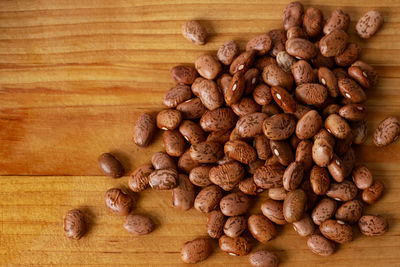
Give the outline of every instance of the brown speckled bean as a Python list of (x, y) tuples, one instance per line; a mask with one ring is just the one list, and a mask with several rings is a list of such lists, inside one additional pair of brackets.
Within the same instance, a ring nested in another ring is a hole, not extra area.
[(181, 65), (177, 65), (179, 66), (175, 66), (171, 69), (170, 73), (173, 81), (178, 84), (179, 83), (187, 84), (189, 85), (193, 83), (197, 76), (197, 74), (196, 70), (192, 67)]
[(98, 157), (98, 163), (103, 173), (110, 177), (114, 178), (118, 178), (123, 176), (125, 171), (123, 166), (117, 158), (115, 157), (110, 153), (104, 153)]
[(133, 138), (135, 144), (141, 147), (146, 147), (151, 143), (154, 133), (156, 129), (156, 122), (152, 115), (151, 115), (147, 113), (142, 113), (144, 114), (140, 114), (134, 125)]
[(167, 154), (174, 157), (178, 157), (182, 155), (185, 151), (185, 140), (178, 130), (174, 130), (172, 131), (168, 130), (163, 132), (163, 142), (165, 150)]
[(218, 108), (218, 109), (210, 111), (205, 112), (201, 118), (200, 120), (200, 124), (203, 130), (207, 132), (216, 131), (228, 130), (232, 128), (233, 128), (237, 120), (237, 117), (233, 111), (229, 108)]
[(239, 192), (230, 193), (222, 198), (219, 204), (221, 210), (224, 215), (229, 216), (234, 216), (241, 215), (247, 212), (250, 207), (251, 201), (249, 197), (245, 194), (244, 193), (239, 191)]
[(363, 215), (358, 222), (358, 226), (360, 231), (363, 235), (370, 236), (378, 236), (382, 235), (388, 231), (388, 224), (385, 218), (381, 216), (377, 215)]
[(272, 140), (283, 140), (288, 138), (292, 135), (295, 130), (296, 124), (295, 119), (292, 115), (282, 113), (284, 114), (277, 114), (270, 117), (265, 120), (264, 119), (263, 127), (263, 131), (266, 137)]
[(254, 37), (247, 42), (246, 49), (247, 51), (254, 50), (256, 51), (256, 55), (260, 55), (258, 56), (264, 55), (270, 50), (272, 43), (272, 41), (269, 35), (267, 34), (263, 34)]
[(361, 103), (365, 101), (366, 101), (366, 95), (363, 89), (353, 80), (349, 78), (340, 78), (338, 82), (338, 86), (340, 91), (342, 95), (352, 103)]
[(254, 180), (255, 184), (261, 188), (265, 189), (283, 187), (282, 180), (282, 179), (285, 169), (283, 166), (279, 165), (270, 165), (266, 166), (263, 166), (257, 169), (254, 175)]
[[(286, 37), (285, 32), (281, 29), (273, 29), (268, 32), (269, 37), (270, 36), (272, 43), (272, 47), (269, 53), (272, 56), (276, 57), (279, 52), (284, 51), (285, 51), (285, 47)], [(261, 71), (263, 69), (262, 67)]]
[(218, 210), (215, 210), (208, 213), (207, 218), (207, 222), (206, 226), (208, 235), (212, 238), (220, 238), (223, 232), (223, 228), (225, 224), (226, 218), (222, 213), (222, 212)]
[(389, 117), (384, 120), (380, 122), (374, 133), (374, 144), (379, 147), (385, 146), (390, 144), (397, 140), (400, 134), (400, 123), (396, 117)]
[(229, 141), (225, 143), (224, 150), (225, 154), (229, 157), (242, 163), (247, 164), (251, 163), (257, 159), (257, 155), (255, 149), (251, 146), (245, 142), (240, 140), (235, 140), (233, 141)]
[(149, 180), (149, 176), (153, 170), (154, 170), (152, 165), (150, 164), (144, 164), (133, 171), (129, 179), (128, 184), (129, 188), (133, 191), (136, 192), (140, 192), (144, 190), (148, 187)]
[(194, 187), (192, 183), (190, 181), (187, 175), (183, 174), (179, 174), (178, 176), (177, 187), (175, 187), (172, 191), (172, 203), (174, 207), (180, 210), (184, 211), (188, 210), (193, 206), (195, 194), (194, 191)]
[(249, 254), (251, 250), (251, 244), (248, 238), (240, 236), (238, 237), (232, 238), (225, 235), (223, 235), (219, 240), (219, 246), (221, 250), (233, 256), (243, 256)]
[(251, 266), (256, 267), (278, 267), (279, 263), (279, 259), (276, 254), (267, 250), (258, 250), (260, 251), (252, 252), (249, 256), (249, 261)]
[(216, 185), (210, 185), (208, 186), (203, 188), (198, 194), (195, 199), (194, 204), (195, 209), (196, 209), (201, 212), (206, 213), (207, 213), (215, 209), (218, 205), (223, 195), (222, 189)]
[(185, 101), (190, 99), (192, 96), (192, 92), (190, 87), (186, 85), (176, 85), (166, 92), (163, 99), (163, 104), (169, 108), (173, 108)]
[(230, 40), (226, 42), (218, 49), (217, 56), (220, 62), (224, 64), (225, 65), (230, 65), (239, 52), (239, 48), (237, 44), (234, 40)]
[(304, 169), (302, 164), (294, 161), (295, 162), (290, 163), (288, 167), (286, 169), (283, 175), (283, 185), (286, 190), (289, 191), (296, 189), (300, 184), (303, 178), (304, 173)]
[(286, 72), (282, 68), (275, 64), (271, 64), (267, 66), (266, 66), (263, 71), (262, 73), (262, 77), (265, 83), (270, 86), (278, 86), (288, 89), (286, 90), (291, 90), (293, 83), (293, 78), (291, 74)]
[(152, 172), (149, 176), (149, 183), (153, 190), (168, 190), (173, 188), (177, 186), (178, 182), (178, 172), (174, 169), (159, 169), (161, 170), (156, 170)]
[(273, 222), (279, 225), (283, 225), (287, 223), (283, 215), (283, 202), (270, 199), (266, 199), (261, 205), (261, 211), (265, 217), (266, 217)]
[(291, 70), (296, 85), (298, 85), (306, 83), (310, 83), (314, 82), (314, 74), (312, 66), (306, 61), (304, 60), (300, 60), (298, 61), (292, 65)]
[(358, 193), (357, 187), (350, 181), (346, 180), (340, 183), (334, 183), (336, 182), (331, 183), (326, 195), (338, 201), (348, 201), (354, 199), (357, 195), (357, 191)]
[(317, 36), (321, 33), (323, 26), (324, 21), (323, 20), (323, 14), (321, 10), (317, 8), (311, 7), (306, 10), (306, 11), (303, 18), (303, 26), (304, 30), (308, 36), (312, 37), (316, 37)]
[(357, 187), (359, 189), (363, 190), (368, 188), (372, 185), (373, 181), (373, 176), (370, 170), (364, 165), (359, 165), (354, 168), (352, 172), (352, 178), (354, 183)]
[(182, 115), (180, 111), (173, 109), (167, 109), (158, 113), (156, 119), (157, 126), (159, 129), (166, 130), (173, 130), (177, 128), (180, 124), (182, 120)]
[(325, 221), (331, 218), (332, 218), (335, 213), (337, 206), (337, 205), (336, 201), (329, 198), (322, 198), (318, 203), (313, 210), (311, 216), (313, 221), (316, 225), (320, 225)]
[(79, 239), (86, 233), (87, 229), (86, 221), (85, 220), (85, 216), (83, 212), (77, 209), (72, 209), (74, 210), (69, 210), (65, 215), (63, 219), (63, 227), (65, 236), (69, 238), (78, 240)]
[(322, 119), (318, 112), (315, 110), (310, 110), (299, 119), (296, 126), (296, 136), (300, 139), (302, 140), (311, 138), (316, 134), (318, 133), (322, 126)]
[(253, 237), (257, 240), (262, 243), (266, 243), (277, 236), (277, 232), (275, 227), (273, 223), (268, 219), (264, 216), (260, 214), (252, 214), (248, 219), (248, 228)]
[(350, 223), (356, 223), (360, 218), (362, 214), (363, 208), (363, 207), (362, 203), (358, 200), (352, 200), (344, 203), (338, 208), (335, 214), (335, 218), (338, 220), (344, 221)]
[(183, 23), (181, 31), (182, 31), (182, 35), (188, 40), (192, 42), (197, 45), (205, 45), (208, 34), (206, 30), (198, 21), (190, 20)]
[(221, 72), (222, 68), (221, 64), (220, 63), (215, 56), (209, 55), (201, 55), (196, 59), (195, 63), (195, 67), (198, 73), (203, 77), (207, 79), (212, 80), (217, 77), (217, 75)]
[(225, 234), (226, 235), (232, 238), (234, 238), (240, 236), (247, 228), (247, 221), (245, 217), (243, 216), (231, 216), (233, 217), (229, 217), (226, 221), (223, 230)]
[(326, 220), (319, 227), (322, 234), (327, 238), (335, 242), (340, 244), (349, 242), (353, 240), (353, 231), (351, 226), (341, 221), (337, 220)]
[(293, 227), (294, 229), (299, 235), (304, 237), (307, 236), (311, 235), (315, 230), (315, 225), (312, 220), (310, 216), (307, 214), (305, 214), (303, 218), (300, 220), (296, 222), (293, 222)]
[(362, 191), (362, 200), (368, 204), (371, 204), (369, 205), (376, 203), (381, 197), (383, 195), (384, 187), (383, 183), (377, 180), (376, 180), (370, 187)]
[(134, 199), (129, 195), (125, 193), (120, 189), (116, 188), (110, 188), (106, 193), (104, 197), (106, 206), (107, 206), (108, 210), (112, 212), (113, 214), (125, 216), (129, 214), (132, 209), (134, 205)]
[(375, 10), (370, 10), (372, 11), (369, 11), (361, 17), (358, 21), (356, 25), (356, 31), (358, 35), (362, 38), (367, 39), (373, 36), (379, 29), (382, 25), (383, 25), (384, 21), (383, 17), (379, 11)]
[(287, 40), (285, 44), (286, 50), (288, 54), (295, 57), (299, 59), (311, 59), (316, 57), (318, 53), (318, 50), (316, 46), (308, 40), (300, 38), (292, 38), (294, 39)]
[(325, 194), (329, 188), (330, 184), (330, 177), (327, 169), (322, 167), (316, 166), (315, 166), (311, 169), (310, 176), (310, 182), (314, 193), (318, 195), (325, 195)]
[(303, 5), (299, 2), (295, 1), (297, 2), (292, 2), (287, 5), (284, 10), (283, 15), (283, 25), (285, 30), (287, 30), (290, 28), (294, 26), (301, 26), (303, 17), (304, 9)]
[(224, 191), (229, 191), (235, 188), (238, 183), (242, 180), (245, 174), (245, 170), (240, 163), (235, 161), (233, 162), (226, 163), (218, 166), (212, 167), (209, 173), (209, 179), (215, 184), (221, 187)]
[(316, 83), (306, 83), (300, 85), (296, 87), (295, 93), (297, 100), (298, 100), (308, 105), (319, 105), (323, 104), (326, 100), (328, 96), (328, 92), (326, 88), (326, 87)]
[(303, 217), (307, 200), (307, 197), (305, 192), (301, 189), (297, 189), (292, 191), (288, 192), (284, 200), (283, 207), (283, 214), (286, 221), (290, 223), (298, 221)]
[(212, 252), (212, 248), (211, 241), (209, 238), (198, 238), (191, 241), (186, 242), (182, 247), (181, 252), (181, 258), (183, 262), (188, 263), (196, 263), (204, 260), (209, 257), (209, 256)]
[(131, 214), (126, 217), (123, 227), (130, 233), (134, 235), (145, 235), (150, 233), (154, 230), (155, 226), (152, 220), (148, 217), (144, 215), (138, 214)]
[(184, 119), (197, 119), (201, 117), (206, 111), (207, 110), (199, 98), (196, 97), (179, 104), (176, 108), (176, 110), (180, 111)]
[(341, 9), (337, 9), (332, 12), (330, 16), (327, 20), (324, 26), (323, 31), (324, 34), (328, 34), (334, 30), (339, 29), (345, 31), (347, 31), (348, 28), (350, 23), (350, 16), (342, 10)]
[(322, 256), (329, 256), (333, 254), (335, 250), (335, 244), (327, 239), (321, 235), (317, 234), (310, 236), (307, 241), (307, 244), (311, 251), (316, 254)]

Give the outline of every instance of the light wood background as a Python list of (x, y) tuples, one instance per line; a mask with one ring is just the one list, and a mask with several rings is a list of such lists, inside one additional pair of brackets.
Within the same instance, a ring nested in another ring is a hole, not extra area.
[[(198, 55), (207, 52), (215, 52), (224, 41), (235, 38), (243, 47), (250, 37), (281, 26), (281, 13), (288, 1), (247, 1), (115, 0), (111, 1), (79, 0), (0, 0), (0, 176), (0, 266), (61, 265), (125, 266), (129, 265), (176, 266), (181, 264), (179, 251), (183, 242), (206, 234), (205, 227), (206, 217), (193, 209), (187, 212), (178, 212), (172, 208), (170, 192), (155, 192), (149, 189), (140, 195), (136, 212), (149, 214), (157, 224), (156, 230), (148, 236), (133, 237), (122, 228), (123, 218), (108, 214), (103, 203), (104, 192), (111, 187), (126, 185), (127, 177), (115, 180), (102, 176), (96, 162), (98, 155), (107, 151), (117, 153), (129, 170), (149, 161), (151, 154), (162, 149), (160, 138), (148, 149), (139, 149), (131, 141), (132, 125), (140, 111), (160, 111), (162, 94), (173, 85), (169, 76), (169, 68), (180, 63), (192, 63)], [(354, 242), (340, 246), (336, 254), (328, 258), (313, 255), (306, 246), (306, 239), (298, 236), (289, 225), (279, 229), (279, 237), (265, 245), (256, 246), (276, 251), (284, 266), (400, 266), (400, 143), (378, 149), (373, 147), (370, 136), (365, 144), (357, 149), (359, 160), (370, 167), (376, 179), (383, 181), (387, 189), (384, 196), (376, 205), (367, 208), (367, 212), (382, 214), (389, 219), (390, 231), (382, 237), (368, 238), (357, 234)], [(305, 6), (315, 5), (323, 10), (325, 17), (334, 9), (340, 7), (352, 16), (350, 33), (363, 47), (362, 59), (375, 66), (380, 75), (378, 87), (368, 91), (368, 125), (370, 134), (378, 122), (388, 115), (400, 116), (400, 4), (399, 0), (326, 0), (302, 1)], [(92, 226), (89, 233), (78, 242), (63, 238), (62, 218), (66, 211), (77, 207), (83, 208), (90, 216)], [(365, 42), (354, 36), (354, 24), (361, 14), (373, 8), (378, 9), (384, 14), (385, 24), (376, 36)], [(181, 24), (188, 19), (199, 19), (211, 33), (207, 46), (200, 47), (187, 42), (180, 34)], [(216, 249), (213, 255), (201, 266), (246, 266), (248, 257), (231, 257)], [(259, 199), (252, 211), (259, 212)]]

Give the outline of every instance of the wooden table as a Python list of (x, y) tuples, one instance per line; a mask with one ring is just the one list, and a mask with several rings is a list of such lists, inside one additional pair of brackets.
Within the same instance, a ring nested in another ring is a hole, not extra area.
[[(96, 161), (99, 154), (108, 151), (116, 153), (129, 170), (149, 161), (151, 154), (162, 149), (160, 138), (148, 149), (137, 148), (132, 141), (132, 125), (140, 112), (162, 110), (162, 94), (173, 85), (169, 76), (169, 68), (180, 63), (192, 63), (198, 55), (207, 52), (215, 52), (224, 41), (235, 38), (243, 48), (250, 37), (281, 26), (281, 13), (288, 1), (217, 1), (205, 0), (191, 1), (163, 0), (130, 1), (56, 0), (31, 1), (27, 0), (2, 0), (0, 7), (0, 175), (0, 266), (22, 265), (83, 265), (108, 266), (129, 265), (180, 266), (180, 249), (183, 242), (206, 234), (205, 227), (206, 217), (193, 209), (184, 213), (171, 208), (171, 193), (148, 190), (141, 194), (135, 212), (149, 214), (157, 224), (156, 230), (148, 236), (133, 237), (122, 228), (124, 218), (110, 215), (104, 207), (103, 195), (108, 188), (127, 185), (127, 177), (115, 180), (102, 176)], [(387, 188), (384, 197), (375, 205), (367, 208), (367, 213), (378, 213), (388, 217), (390, 231), (382, 237), (370, 238), (356, 234), (354, 242), (340, 246), (336, 254), (328, 258), (313, 255), (306, 246), (306, 239), (298, 236), (290, 226), (279, 228), (279, 238), (256, 248), (267, 248), (277, 252), (284, 266), (400, 266), (400, 143), (379, 149), (374, 147), (370, 136), (366, 143), (357, 149), (359, 158)], [(315, 5), (323, 10), (325, 17), (336, 8), (341, 7), (352, 16), (350, 34), (363, 48), (362, 59), (375, 66), (380, 76), (379, 86), (368, 91), (368, 126), (370, 134), (379, 121), (389, 115), (400, 116), (400, 2), (395, 0), (373, 1), (315, 0), (302, 2), (307, 6)], [(78, 207), (84, 209), (91, 218), (90, 233), (79, 241), (73, 241), (63, 237), (62, 218), (66, 211)], [(354, 36), (354, 24), (361, 14), (376, 7), (384, 14), (385, 24), (376, 36), (365, 42)], [(207, 46), (200, 47), (187, 42), (180, 34), (181, 24), (188, 19), (199, 19), (211, 33)], [(247, 257), (231, 257), (217, 249), (202, 266), (243, 266), (247, 264)], [(251, 212), (258, 212), (263, 194)]]

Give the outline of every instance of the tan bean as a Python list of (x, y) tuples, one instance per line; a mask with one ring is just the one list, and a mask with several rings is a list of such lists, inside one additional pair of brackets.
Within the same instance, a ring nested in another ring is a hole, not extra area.
[[(272, 47), (270, 50), (269, 54), (272, 56), (276, 57), (279, 52), (284, 51), (285, 51), (285, 48), (286, 36), (284, 31), (280, 29), (273, 29), (268, 32), (269, 37), (270, 36), (272, 43)], [(263, 69), (262, 67), (261, 70)]]
[(270, 117), (265, 120), (264, 119), (263, 127), (263, 131), (266, 137), (272, 140), (283, 140), (288, 138), (292, 135), (295, 130), (296, 124), (294, 117), (289, 114), (278, 114)]
[(240, 140), (237, 140), (233, 141), (229, 141), (225, 143), (224, 150), (225, 154), (229, 157), (242, 163), (247, 164), (251, 163), (257, 159), (257, 155), (255, 149), (245, 142)]
[(185, 151), (185, 140), (178, 130), (174, 130), (172, 131), (168, 130), (163, 132), (163, 139), (164, 147), (166, 151), (167, 154), (174, 157), (178, 157), (182, 155)]
[(283, 215), (283, 202), (270, 199), (266, 199), (261, 205), (261, 211), (265, 217), (266, 217), (273, 222), (279, 225), (283, 225), (287, 223)]
[(200, 163), (214, 163), (218, 161), (219, 159), (223, 157), (223, 150), (222, 145), (216, 142), (209, 142), (205, 141), (197, 144), (193, 144), (190, 148), (190, 157), (194, 160), (199, 162)]
[(194, 187), (187, 175), (183, 174), (179, 174), (178, 177), (178, 185), (172, 191), (172, 203), (174, 207), (180, 210), (184, 211), (188, 210), (193, 206), (195, 195), (194, 191)]
[(191, 144), (196, 144), (205, 141), (206, 138), (205, 133), (200, 126), (196, 123), (192, 121), (188, 120), (184, 120), (179, 127), (179, 131), (184, 138)]
[(384, 189), (384, 186), (382, 182), (378, 181), (374, 181), (374, 183), (368, 188), (362, 191), (362, 200), (368, 204), (372, 205), (373, 204), (374, 204), (382, 197)]
[(236, 115), (240, 117), (257, 112), (258, 112), (261, 110), (261, 106), (255, 102), (252, 98), (248, 97), (243, 97), (236, 103), (231, 105), (231, 107), (233, 111)]
[(267, 250), (260, 250), (256, 252), (252, 252), (249, 257), (249, 261), (251, 266), (256, 267), (278, 267), (279, 263), (279, 259), (276, 254)]
[(277, 236), (277, 232), (275, 227), (271, 221), (270, 221), (264, 216), (260, 214), (252, 214), (248, 219), (248, 228), (253, 237), (257, 240), (262, 243), (266, 243)]
[(196, 97), (179, 104), (176, 108), (176, 110), (180, 111), (182, 115), (183, 119), (199, 119), (205, 113), (207, 109), (206, 108), (202, 103), (200, 99)]
[(272, 45), (272, 41), (269, 35), (267, 34), (264, 34), (256, 36), (249, 40), (246, 46), (246, 51), (254, 50), (256, 51), (256, 55), (265, 55), (270, 49)]
[(283, 185), (286, 190), (289, 191), (296, 189), (300, 184), (303, 178), (304, 173), (304, 169), (302, 164), (297, 162), (293, 162), (289, 164), (289, 165), (286, 169), (283, 175)]
[(379, 11), (375, 10), (370, 10), (372, 11), (369, 11), (361, 17), (358, 21), (356, 25), (356, 31), (358, 35), (362, 38), (367, 39), (373, 36), (379, 29), (382, 25), (383, 25), (384, 21), (383, 17)]
[(218, 210), (215, 210), (208, 213), (206, 226), (208, 235), (212, 238), (220, 238), (223, 232), (223, 228), (225, 224), (226, 218), (222, 213), (222, 212)]
[(207, 79), (212, 80), (217, 77), (217, 75), (221, 72), (222, 68), (221, 64), (219, 62), (215, 56), (207, 55), (201, 55), (196, 59), (195, 63), (195, 67), (198, 73), (203, 77)]
[(307, 241), (307, 244), (311, 251), (316, 254), (322, 256), (329, 256), (333, 254), (335, 250), (335, 244), (327, 239), (321, 235), (317, 234), (313, 234), (315, 235), (310, 236)]
[(174, 169), (159, 169), (161, 170), (156, 170), (152, 172), (149, 176), (149, 185), (155, 190), (168, 190), (174, 188), (178, 185), (178, 172)]
[(318, 112), (315, 110), (311, 110), (305, 114), (302, 118), (298, 120), (296, 127), (296, 134), (298, 138), (302, 140), (311, 138), (316, 134), (318, 133), (322, 126), (322, 119)]
[(305, 39), (299, 38), (292, 38), (294, 39), (287, 40), (285, 44), (286, 50), (288, 54), (295, 57), (299, 59), (305, 59), (305, 60), (314, 58), (317, 56), (318, 52), (317, 48), (314, 44), (309, 41)]
[(167, 109), (158, 113), (156, 119), (157, 126), (159, 129), (166, 130), (173, 130), (177, 128), (180, 124), (182, 120), (182, 115), (180, 111), (173, 109)]
[(237, 118), (234, 112), (229, 108), (218, 108), (218, 109), (207, 111), (204, 113), (200, 120), (200, 125), (204, 131), (208, 132), (215, 131), (229, 130), (229, 129), (233, 128), (237, 120)]
[(249, 50), (251, 51), (246, 51), (242, 53), (234, 59), (230, 67), (229, 71), (231, 75), (234, 75), (237, 71), (245, 72), (248, 70), (253, 63), (254, 61), (256, 52), (253, 50)]
[(133, 171), (129, 179), (128, 184), (129, 188), (133, 191), (136, 192), (140, 192), (144, 190), (148, 187), (149, 183), (149, 176), (153, 170), (154, 170), (152, 165), (150, 164), (144, 164)]
[(206, 30), (198, 21), (190, 20), (183, 23), (181, 31), (182, 31), (182, 35), (188, 40), (192, 42), (197, 45), (205, 45), (208, 34)]
[(335, 242), (340, 244), (349, 242), (353, 240), (353, 231), (351, 226), (341, 221), (337, 220), (326, 220), (319, 227), (322, 234), (327, 238)]
[(313, 221), (316, 225), (320, 225), (325, 221), (333, 217), (336, 211), (337, 205), (336, 201), (329, 198), (322, 198), (318, 203), (313, 210), (311, 216)]
[(357, 195), (357, 191), (358, 193), (357, 187), (350, 181), (346, 180), (340, 183), (336, 183), (334, 182), (330, 184), (330, 187), (326, 193), (327, 196), (334, 199), (338, 201), (348, 201), (354, 199)]
[(352, 200), (344, 203), (338, 208), (335, 214), (335, 218), (338, 220), (344, 221), (350, 223), (355, 223), (359, 220), (362, 215), (363, 207), (362, 203), (358, 200)]
[(374, 144), (379, 147), (385, 146), (390, 144), (397, 140), (397, 139), (400, 135), (400, 124), (399, 120), (395, 117), (389, 117), (384, 120), (380, 122), (374, 133), (373, 140), (374, 138)]
[(185, 85), (176, 85), (166, 92), (163, 99), (163, 104), (169, 108), (173, 108), (177, 106), (181, 103), (187, 101), (185, 100), (189, 100), (192, 96), (191, 88), (189, 86)]
[(310, 182), (314, 193), (318, 195), (325, 195), (325, 194), (329, 188), (330, 184), (330, 177), (327, 169), (318, 166), (314, 166), (311, 170), (310, 175)]
[(141, 113), (143, 114), (140, 114), (134, 126), (133, 139), (136, 145), (140, 146), (141, 147), (147, 147), (151, 142), (155, 132), (156, 128), (156, 123), (154, 119), (151, 114), (145, 113)]
[(328, 96), (328, 92), (326, 88), (323, 86), (319, 84), (315, 83), (306, 83), (298, 86), (297, 86), (295, 91), (296, 99), (308, 105), (322, 105), (326, 100)]
[(282, 68), (275, 64), (271, 64), (267, 66), (264, 69), (262, 73), (262, 77), (265, 83), (270, 86), (278, 86), (288, 89), (286, 90), (291, 90), (293, 83), (293, 79), (292, 75), (284, 71)]
[(220, 201), (223, 196), (222, 189), (216, 185), (210, 185), (208, 186), (203, 188), (197, 195), (194, 201), (194, 205), (195, 209), (201, 212), (206, 213), (207, 213), (217, 208)]
[(274, 100), (285, 112), (290, 113), (296, 113), (297, 109), (297, 105), (295, 101), (291, 95), (283, 88), (278, 86), (273, 86), (271, 89), (272, 96)]
[(343, 79), (339, 79), (338, 84), (339, 89), (342, 95), (352, 103), (360, 103), (365, 102), (366, 98), (366, 95), (363, 89), (353, 80), (349, 78), (341, 78)]
[(181, 250), (181, 258), (183, 262), (188, 263), (196, 263), (204, 260), (209, 257), (209, 256), (212, 252), (212, 248), (211, 241), (209, 238), (198, 238), (191, 241), (185, 242)]
[(288, 192), (284, 200), (283, 207), (283, 214), (286, 221), (290, 223), (298, 221), (303, 217), (305, 209), (305, 207), (307, 199), (306, 193), (301, 189), (298, 189)]
[(247, 229), (247, 221), (245, 217), (243, 216), (231, 216), (233, 217), (229, 217), (226, 221), (223, 230), (226, 236), (233, 238), (238, 237)]
[(151, 233), (155, 228), (154, 222), (147, 216), (139, 214), (130, 214), (126, 217), (123, 227), (130, 233), (134, 235), (145, 235)]
[(184, 154), (180, 156), (178, 160), (178, 170), (188, 174), (191, 170), (199, 165), (199, 162), (195, 160), (192, 159), (190, 153), (190, 149), (187, 149)]
[(305, 214), (303, 218), (300, 220), (296, 222), (293, 222), (293, 227), (294, 229), (299, 235), (304, 237), (313, 234), (315, 230), (315, 226), (313, 222), (308, 214)]
[(321, 33), (323, 26), (323, 14), (321, 10), (317, 8), (311, 7), (306, 10), (306, 11), (303, 18), (303, 26), (304, 30), (308, 36), (312, 37), (316, 37), (317, 36)]
[(350, 16), (342, 10), (341, 9), (337, 9), (332, 12), (330, 16), (327, 20), (324, 26), (323, 31), (324, 34), (328, 34), (334, 30), (339, 29), (345, 31), (347, 31), (348, 28), (350, 23)]
[(187, 84), (189, 85), (193, 83), (197, 76), (197, 74), (196, 70), (192, 67), (181, 65), (177, 65), (179, 66), (174, 66), (170, 71), (171, 76), (173, 81), (178, 84), (179, 83)]
[(233, 256), (243, 256), (248, 254), (251, 250), (251, 244), (248, 238), (243, 237), (241, 236), (233, 238), (223, 235), (219, 240), (219, 246), (221, 250)]
[(247, 212), (250, 207), (251, 203), (251, 201), (249, 197), (245, 194), (244, 193), (239, 191), (240, 192), (234, 192), (227, 195), (222, 198), (219, 203), (222, 213), (227, 216), (236, 216), (241, 215)]
[(301, 163), (303, 166), (305, 171), (309, 171), (311, 168), (313, 164), (312, 151), (313, 144), (311, 141), (307, 140), (301, 140), (299, 144), (297, 145), (296, 150), (295, 157), (295, 161)]
[(291, 70), (296, 85), (298, 85), (306, 83), (310, 83), (314, 82), (314, 77), (313, 70), (312, 66), (306, 61), (304, 60), (300, 60), (298, 61), (292, 65)]
[(203, 166), (199, 166), (194, 168), (190, 171), (189, 178), (189, 179), (191, 182), (193, 184), (200, 187), (204, 187), (209, 185), (212, 184), (212, 183), (209, 178), (209, 173), (212, 167), (213, 166), (204, 165)]
[(385, 218), (381, 216), (377, 215), (363, 215), (358, 222), (358, 226), (360, 231), (363, 235), (370, 236), (378, 236), (382, 235), (388, 231), (388, 224)]
[(349, 37), (345, 31), (339, 29), (335, 29), (328, 34), (323, 37), (319, 42), (319, 46), (321, 54), (326, 57), (330, 57), (337, 56), (342, 54), (346, 48)]
[(217, 166), (212, 167), (209, 173), (209, 179), (215, 184), (219, 186), (226, 191), (230, 191), (235, 188), (238, 183), (244, 178), (245, 171), (241, 164), (237, 162), (232, 162)]
[(217, 56), (220, 62), (224, 64), (225, 65), (230, 65), (239, 52), (239, 48), (237, 44), (234, 40), (230, 40), (226, 42), (218, 49)]
[(283, 186), (282, 182), (282, 178), (284, 173), (285, 168), (283, 166), (279, 165), (270, 165), (266, 166), (263, 166), (257, 169), (254, 175), (254, 180), (255, 184), (261, 188), (265, 189), (282, 187)]
[(286, 31), (290, 28), (294, 26), (301, 26), (304, 9), (303, 5), (299, 2), (290, 2), (285, 8), (283, 14), (283, 24), (284, 28)]

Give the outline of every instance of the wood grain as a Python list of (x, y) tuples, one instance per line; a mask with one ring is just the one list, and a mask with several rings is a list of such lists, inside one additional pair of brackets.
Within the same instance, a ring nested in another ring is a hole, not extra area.
[[(168, 70), (177, 63), (193, 64), (195, 58), (203, 53), (214, 53), (223, 42), (229, 39), (236, 39), (242, 48), (250, 37), (281, 26), (281, 13), (288, 1), (278, 0), (273, 1), (205, 0), (189, 1), (167, 0), (126, 1), (86, 0), (2, 0), (0, 6), (0, 176), (0, 266), (52, 265), (139, 266), (176, 266), (181, 264), (179, 252), (181, 245), (186, 241), (205, 234), (206, 217), (194, 210), (183, 213), (172, 209), (170, 192), (146, 191), (140, 195), (135, 212), (149, 214), (157, 224), (157, 229), (150, 236), (132, 237), (122, 227), (123, 218), (108, 214), (103, 203), (104, 192), (111, 187), (126, 186), (127, 177), (116, 180), (102, 177), (96, 163), (97, 156), (106, 151), (111, 151), (117, 154), (129, 171), (143, 163), (149, 162), (152, 153), (163, 149), (158, 135), (149, 149), (137, 148), (132, 141), (132, 126), (139, 113), (145, 111), (156, 112), (162, 109), (161, 99), (165, 91), (173, 85)], [(257, 248), (268, 248), (277, 252), (285, 266), (400, 266), (400, 212), (398, 207), (400, 199), (400, 142), (385, 148), (374, 148), (370, 136), (365, 144), (357, 148), (359, 160), (370, 167), (376, 179), (383, 181), (387, 189), (383, 198), (375, 205), (367, 208), (367, 212), (382, 214), (389, 219), (390, 231), (382, 237), (370, 238), (357, 235), (354, 242), (341, 246), (337, 253), (327, 259), (311, 254), (306, 246), (305, 239), (297, 236), (290, 226), (281, 227), (278, 238)], [(353, 17), (349, 33), (363, 48), (362, 59), (374, 65), (380, 76), (379, 86), (367, 92), (368, 127), (370, 134), (381, 119), (391, 115), (400, 116), (400, 2), (395, 0), (376, 1), (310, 0), (301, 2), (307, 7), (313, 5), (322, 9), (326, 18), (334, 8), (341, 7)], [(68, 209), (82, 207), (91, 219), (91, 231), (78, 242), (65, 239), (62, 232), (62, 217)], [(359, 16), (373, 8), (379, 9), (385, 16), (385, 24), (376, 36), (366, 42), (354, 36), (354, 25)], [(186, 19), (198, 19), (206, 26), (211, 35), (208, 43), (201, 47), (188, 43), (180, 34), (180, 26)], [(231, 257), (218, 250), (201, 266), (247, 265), (247, 257)], [(258, 213), (263, 196), (254, 205), (252, 212)]]

